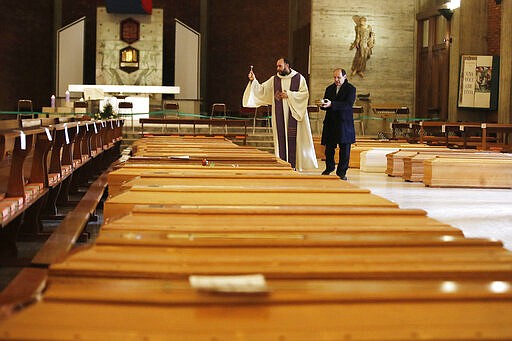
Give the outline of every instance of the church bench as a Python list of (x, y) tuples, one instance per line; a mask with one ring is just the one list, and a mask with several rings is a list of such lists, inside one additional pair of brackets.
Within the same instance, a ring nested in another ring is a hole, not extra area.
[[(478, 295), (475, 299), (461, 294), (458, 299), (406, 300), (376, 299), (356, 304), (350, 299), (318, 300), (322, 295), (313, 293), (295, 301), (285, 295), (221, 295), (194, 293), (190, 300), (197, 296), (196, 302), (178, 304), (148, 304), (105, 302), (92, 303), (88, 301), (56, 300), (44, 301), (29, 307), (21, 313), (0, 324), (0, 335), (6, 340), (40, 340), (42, 334), (48, 340), (79, 339), (109, 340), (138, 338), (143, 339), (232, 340), (318, 340), (333, 341), (343, 339), (366, 340), (409, 340), (424, 339), (453, 340), (510, 339), (512, 335), (511, 301), (509, 295)], [(177, 297), (179, 289), (167, 284), (167, 291)]]
[(47, 127), (53, 131), (54, 139), (52, 148), (50, 152), (48, 171), (49, 193), (46, 208), (46, 212), (56, 216), (57, 212), (57, 199), (64, 183), (66, 184), (73, 171), (72, 164), (70, 160), (70, 149), (72, 145), (72, 141), (71, 137), (73, 133), (70, 133), (71, 130), (76, 129), (76, 123), (56, 123)]
[(391, 138), (393, 141), (397, 140), (401, 140), (406, 141), (410, 143), (419, 143), (419, 132), (421, 127), (419, 122), (405, 122), (395, 121), (390, 124), (392, 134)]
[(439, 156), (435, 158), (424, 161), (424, 176), (423, 181), (426, 186), (433, 187), (462, 187), (485, 188), (512, 188), (512, 156), (502, 154), (502, 156), (490, 157), (480, 157), (476, 156), (472, 158), (468, 156), (459, 157)]
[[(420, 122), (419, 141), (421, 143), (435, 144), (449, 146), (456, 146), (464, 148), (484, 146), (481, 148), (486, 150), (485, 143), (495, 141), (496, 138), (484, 136), (483, 129), (487, 124), (478, 122), (450, 122), (428, 121), (424, 121)], [(433, 135), (426, 135), (430, 133)]]
[[(494, 147), (502, 148), (510, 152), (512, 147), (512, 142), (510, 139), (510, 135), (512, 132), (512, 124), (485, 123), (481, 123), (482, 138), (481, 145), (481, 149), (485, 150)], [(493, 133), (497, 134), (497, 140), (495, 145), (488, 143), (488, 133)]]
[[(16, 245), (16, 240), (25, 213), (32, 206), (41, 204), (41, 200), (47, 192), (46, 183), (46, 174), (45, 161), (47, 153), (51, 145), (51, 133), (44, 128), (31, 126), (25, 128), (0, 130), (0, 149), (2, 153), (0, 158), (2, 177), (0, 187), (1, 198), (0, 203), (2, 218), (0, 222), (0, 241), (2, 252), (9, 256), (16, 256), (17, 252)], [(30, 155), (30, 161), (26, 160)], [(24, 171), (28, 173), (26, 178)]]
[(102, 230), (120, 230), (134, 232), (149, 231), (200, 233), (204, 232), (251, 233), (281, 232), (288, 233), (292, 232), (305, 233), (310, 232), (321, 233), (378, 234), (382, 233), (420, 235), (424, 234), (441, 236), (446, 235), (462, 235), (461, 230), (426, 216), (426, 212), (422, 210), (410, 209), (358, 207), (282, 206), (245, 206), (235, 205), (228, 207), (209, 205), (200, 206), (196, 205), (176, 205), (172, 206), (156, 205), (139, 205), (134, 207), (133, 212), (124, 216), (105, 220)]
[(128, 191), (120, 193), (106, 201), (104, 207), (104, 219), (128, 213), (137, 205), (151, 204), (160, 205), (221, 205), (246, 205), (250, 206), (267, 205), (285, 205), (300, 206), (304, 205), (317, 206), (360, 206), (383, 207), (397, 207), (396, 203), (369, 193), (362, 193), (350, 191), (337, 193), (329, 192), (322, 192), (312, 193), (307, 191), (292, 193), (288, 191), (271, 190), (264, 192), (248, 192), (243, 189), (236, 189), (229, 191), (216, 191), (175, 192), (163, 190), (156, 192), (153, 187), (149, 190), (134, 188)]
[[(119, 155), (118, 151), (111, 152), (116, 142), (121, 141), (113, 135), (121, 133), (116, 123), (122, 120), (112, 120), (107, 122), (99, 121), (94, 122), (84, 121), (68, 122), (49, 126), (56, 131), (56, 142), (52, 150), (49, 169), (49, 173), (56, 179), (53, 183), (53, 192), (47, 206), (48, 211), (56, 214), (56, 205), (67, 205), (69, 201), (69, 194), (72, 189), (76, 187), (78, 183), (84, 183), (92, 175), (98, 174), (105, 170), (115, 158)], [(113, 153), (107, 157), (107, 153)]]
[(62, 221), (52, 233), (31, 261), (32, 265), (45, 266), (59, 261), (65, 257), (69, 253), (84, 230), (93, 214), (95, 213), (97, 206), (100, 202), (107, 187), (107, 172), (104, 172), (89, 186), (87, 191), (72, 211), (67, 214)]

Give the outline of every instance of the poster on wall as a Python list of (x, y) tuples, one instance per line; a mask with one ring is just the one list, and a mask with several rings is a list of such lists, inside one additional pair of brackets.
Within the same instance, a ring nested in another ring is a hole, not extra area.
[(497, 108), (499, 81), (499, 56), (494, 56), (462, 55), (461, 59), (458, 103), (458, 107), (496, 110)]

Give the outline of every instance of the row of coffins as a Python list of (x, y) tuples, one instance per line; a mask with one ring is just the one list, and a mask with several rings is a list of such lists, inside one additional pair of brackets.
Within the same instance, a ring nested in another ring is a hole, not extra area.
[[(430, 339), (459, 340), (508, 339), (512, 337), (512, 316), (507, 313), (512, 307), (512, 254), (497, 241), (480, 238), (465, 238), (460, 230), (429, 217), (421, 209), (402, 209), (395, 204), (336, 177), (299, 174), (277, 160), (273, 164), (255, 159), (254, 164), (241, 164), (237, 158), (241, 149), (225, 140), (169, 138), (150, 138), (137, 141), (133, 157), (108, 175), (115, 188), (105, 203), (105, 221), (94, 245), (77, 250), (61, 261), (51, 264), (46, 272), (39, 269), (31, 276), (44, 278), (35, 303), (25, 306), (19, 303), (3, 306), (4, 318), (0, 323), (0, 334), (5, 339), (122, 339), (235, 340), (407, 340)], [(194, 163), (184, 155), (171, 157), (194, 145), (202, 154)], [(222, 149), (226, 157), (232, 156), (231, 165), (206, 162)]]

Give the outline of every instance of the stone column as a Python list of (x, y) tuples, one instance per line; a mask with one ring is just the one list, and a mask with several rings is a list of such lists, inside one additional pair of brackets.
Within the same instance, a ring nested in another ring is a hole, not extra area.
[(206, 78), (207, 80), (208, 68), (208, 48), (207, 50), (208, 42), (208, 0), (200, 0), (200, 22), (201, 44), (200, 69), (200, 91), (199, 98), (201, 99), (200, 106), (200, 112), (208, 112), (208, 108), (206, 108), (206, 103), (203, 99), (207, 98), (208, 96)]
[(512, 1), (506, 0), (501, 2), (501, 22), (500, 45), (500, 68), (498, 114), (498, 123), (506, 124), (512, 122), (512, 40)]

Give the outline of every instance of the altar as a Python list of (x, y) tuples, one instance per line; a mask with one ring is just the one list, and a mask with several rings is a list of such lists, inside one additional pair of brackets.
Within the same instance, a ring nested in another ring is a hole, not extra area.
[[(102, 110), (107, 101), (112, 105), (114, 112), (124, 115), (128, 115), (133, 116), (133, 120), (130, 119), (131, 122), (138, 123), (138, 119), (143, 118), (148, 118), (150, 110), (150, 96), (156, 94), (180, 94), (180, 87), (176, 86), (149, 86), (127, 85), (99, 85), (77, 84), (69, 84), (68, 89), (71, 94), (78, 94), (83, 97), (85, 101), (99, 100), (99, 109)], [(133, 106), (131, 110), (123, 109), (120, 112), (118, 106), (119, 102), (130, 102)]]

